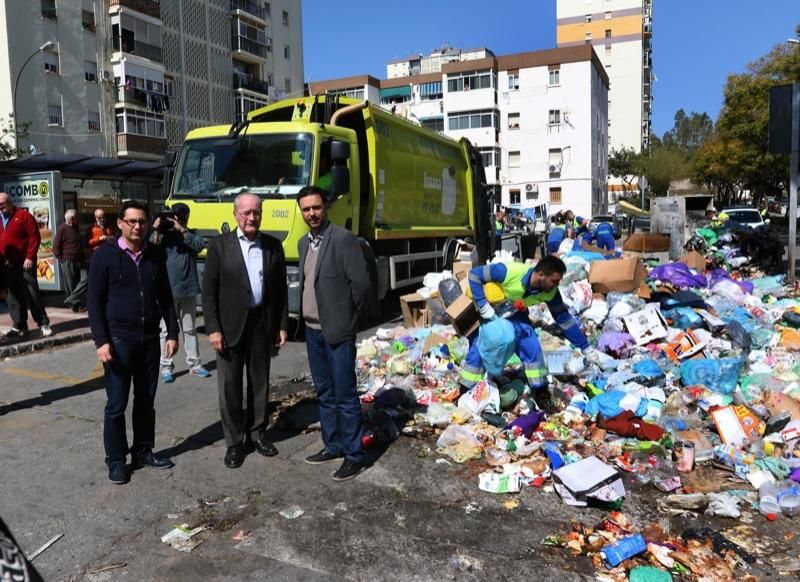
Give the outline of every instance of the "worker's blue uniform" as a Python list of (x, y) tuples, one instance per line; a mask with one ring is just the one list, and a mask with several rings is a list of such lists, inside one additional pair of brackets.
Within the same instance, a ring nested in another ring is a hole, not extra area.
[(558, 225), (550, 229), (547, 239), (547, 250), (548, 254), (557, 253), (561, 244), (567, 237), (566, 227), (562, 225)]
[[(495, 263), (473, 269), (469, 276), (470, 289), (474, 300), (480, 309), (487, 304), (483, 283), (494, 282), (501, 284), (506, 299), (513, 301), (522, 299), (528, 307), (541, 303), (546, 303), (553, 317), (561, 328), (566, 338), (574, 345), (582, 350), (589, 347), (589, 343), (575, 318), (570, 314), (557, 287), (548, 292), (543, 292), (529, 287), (534, 268), (521, 263)], [(515, 329), (515, 351), (524, 365), (527, 383), (533, 389), (542, 389), (547, 387), (547, 368), (536, 333), (526, 311), (519, 311), (509, 318)], [(476, 334), (472, 339), (470, 347), (461, 369), (461, 383), (470, 388), (482, 380), (485, 371), (479, 351), (480, 337)]]
[(596, 246), (603, 249), (610, 251), (615, 249), (615, 241), (613, 227), (611, 224), (605, 222), (598, 224), (594, 231), (593, 235), (596, 241)]

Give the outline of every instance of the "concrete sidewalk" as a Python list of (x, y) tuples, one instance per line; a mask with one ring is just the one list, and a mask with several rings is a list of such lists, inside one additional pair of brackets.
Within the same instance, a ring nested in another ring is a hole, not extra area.
[(42, 337), (41, 331), (29, 315), (28, 326), (29, 331), (23, 338), (17, 339), (5, 338), (5, 333), (13, 326), (6, 302), (0, 302), (0, 355), (1, 359), (34, 352), (87, 340), (91, 338), (87, 312), (74, 313), (69, 308), (45, 306), (50, 322), (50, 326), (54, 333), (48, 337)]

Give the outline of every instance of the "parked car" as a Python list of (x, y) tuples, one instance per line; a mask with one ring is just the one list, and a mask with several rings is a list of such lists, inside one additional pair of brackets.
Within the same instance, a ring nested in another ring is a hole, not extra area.
[(650, 232), (651, 228), (651, 220), (649, 216), (635, 216), (631, 218), (630, 227), (630, 234), (637, 232)]
[(728, 214), (729, 220), (750, 228), (756, 228), (769, 222), (764, 220), (759, 211), (751, 207), (742, 207), (738, 208), (731, 208), (723, 209), (722, 213)]
[(621, 238), (621, 225), (613, 215), (596, 215), (591, 218), (591, 223), (595, 226), (600, 223), (608, 223), (612, 226), (615, 240)]

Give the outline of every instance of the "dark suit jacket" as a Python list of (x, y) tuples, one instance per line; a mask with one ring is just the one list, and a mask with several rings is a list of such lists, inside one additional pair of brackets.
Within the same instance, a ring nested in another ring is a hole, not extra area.
[[(206, 333), (222, 332), (226, 343), (230, 346), (236, 346), (242, 337), (250, 304), (250, 285), (236, 230), (209, 240), (207, 256), (203, 276), (202, 300)], [(262, 304), (270, 340), (280, 331), (288, 329), (288, 306), (287, 279), (284, 252), (279, 241), (273, 237), (260, 233), (264, 267)]]
[[(366, 263), (360, 244), (355, 236), (347, 230), (336, 225), (331, 224), (320, 245), (315, 277), (314, 286), (323, 336), (328, 344), (334, 345), (346, 340), (355, 340), (360, 314), (365, 310), (372, 290)], [(309, 243), (308, 236), (303, 236), (298, 243), (299, 265), (299, 279), (301, 298), (304, 284), (304, 265)], [(302, 299), (299, 313), (302, 319)]]

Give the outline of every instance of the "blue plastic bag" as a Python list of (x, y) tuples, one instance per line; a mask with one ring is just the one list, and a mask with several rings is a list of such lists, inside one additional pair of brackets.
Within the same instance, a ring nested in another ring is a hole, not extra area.
[(702, 327), (703, 323), (703, 320), (701, 316), (691, 308), (687, 307), (679, 307), (661, 312), (663, 316), (673, 321), (673, 326), (685, 330), (692, 328)]
[(684, 386), (702, 385), (718, 393), (729, 394), (733, 392), (737, 385), (744, 362), (744, 358), (722, 358), (720, 359), (691, 359), (681, 363), (680, 368), (681, 380)]
[(599, 413), (608, 418), (614, 418), (630, 407), (623, 408), (621, 405), (622, 400), (627, 398), (627, 402), (633, 402), (635, 407), (633, 411), (637, 417), (644, 417), (647, 412), (648, 404), (649, 400), (636, 395), (614, 390), (597, 395), (588, 401), (585, 408), (585, 413), (591, 417), (595, 416)]
[(652, 359), (647, 359), (637, 362), (633, 367), (633, 371), (642, 376), (648, 379), (653, 379), (663, 377), (664, 373), (656, 361)]
[(493, 376), (500, 376), (506, 364), (514, 353), (515, 343), (514, 325), (508, 320), (501, 318), (496, 318), (481, 325), (479, 333), (479, 352), (485, 369)]

